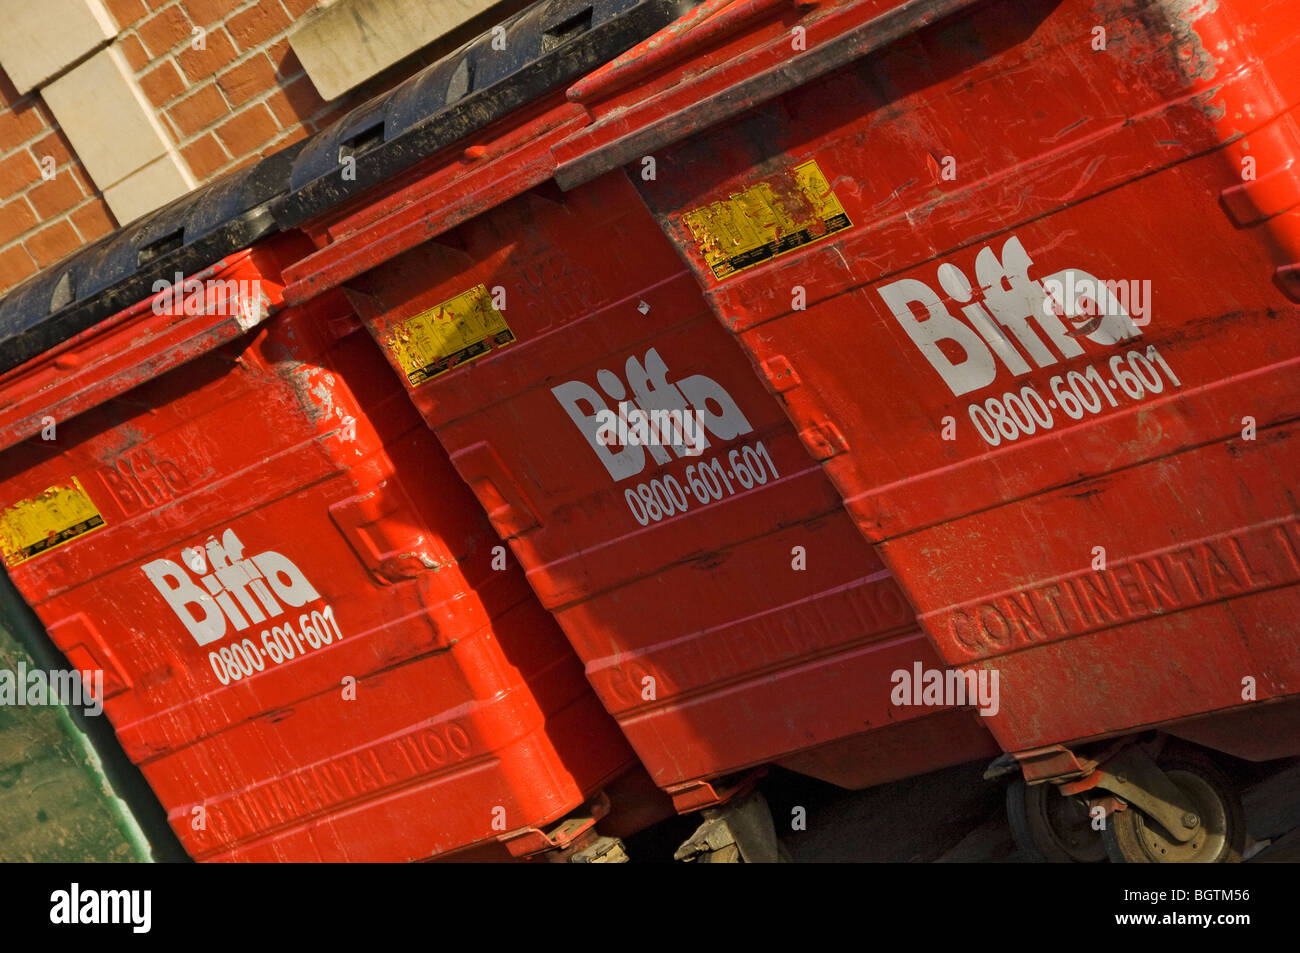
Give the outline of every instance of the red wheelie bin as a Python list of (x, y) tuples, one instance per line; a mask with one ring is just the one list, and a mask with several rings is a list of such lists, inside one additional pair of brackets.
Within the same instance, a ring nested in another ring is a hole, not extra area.
[[(906, 597), (843, 510), (837, 495), (743, 355), (713, 318), (693, 278), (621, 171), (565, 195), (552, 184), (551, 148), (582, 127), (586, 113), (551, 91), (463, 139), (445, 142), (390, 184), (302, 223), (321, 249), (287, 269), (289, 301), (305, 301), (342, 286), (418, 407), (586, 664), (588, 678), (653, 777), (683, 812), (738, 801), (746, 811), (755, 768), (775, 763), (849, 787), (866, 786), (997, 753), (970, 699), (956, 703), (898, 704), (897, 680), (944, 669), (918, 627)], [(338, 183), (338, 148), (326, 137), (300, 154), (293, 174), (304, 183)], [(335, 130), (340, 142), (368, 123), (400, 145), (401, 123), (381, 108), (364, 107)], [(435, 94), (424, 126), (441, 129), (446, 108)], [(298, 218), (311, 197), (289, 196), (286, 213)], [(356, 163), (390, 161), (378, 143)], [(762, 847), (741, 842), (742, 855), (765, 856)], [(435, 75), (455, 75), (451, 62), (430, 67)], [(391, 99), (413, 109), (405, 90)]]
[[(1102, 839), (1112, 860), (1235, 860), (1245, 834), (1232, 785), (1201, 747), (1253, 761), (1300, 754), (1300, 656), (1296, 417), (1300, 414), (1300, 123), (1300, 36), (1295, 5), (1269, 0), (1103, 4), (1025, 1), (975, 3), (733, 4), (712, 20), (712, 36), (660, 36), (569, 90), (572, 101), (590, 104), (591, 122), (554, 150), (559, 184), (575, 190), (622, 165), (701, 283), (716, 317), (739, 341), (855, 520), (917, 605), (924, 626), (947, 664), (1000, 674), (1000, 709), (986, 721), (1031, 785), (1017, 795), (1043, 852), (1069, 856), (1049, 780), (1073, 803), (1111, 814)], [(635, 174), (645, 155), (655, 157), (657, 177)], [(1098, 844), (1072, 853), (1096, 859)]]
[[(271, 236), (245, 215), (221, 229), (226, 245), (257, 236), (251, 248), (226, 252), (204, 270), (189, 267), (216, 247), (190, 235), (214, 195), (203, 191), (100, 243), (0, 304), (6, 356), (37, 353), (0, 375), (0, 544), (7, 572), (76, 670), (103, 673), (103, 703), (125, 752), (140, 766), (190, 855), (204, 861), (390, 861), (438, 858), (507, 859), (519, 854), (609, 861), (622, 849), (593, 826), (641, 823), (672, 808), (643, 775), (620, 732), (592, 692), (568, 643), (504, 553), (479, 507), (340, 295), (324, 296), (302, 308), (283, 308), (281, 269), (303, 251), (302, 235)], [(153, 258), (188, 270), (182, 282), (165, 272), (157, 293), (104, 318), (101, 297), (118, 295)], [(102, 287), (84, 300), (77, 289)]]

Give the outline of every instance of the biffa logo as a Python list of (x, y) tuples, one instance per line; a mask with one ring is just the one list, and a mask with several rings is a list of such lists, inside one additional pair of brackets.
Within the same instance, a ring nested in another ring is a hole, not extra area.
[[(992, 385), (999, 373), (999, 364), (1017, 378), (1032, 373), (1027, 356), (1040, 368), (1083, 354), (1080, 338), (1108, 347), (1141, 336), (1127, 306), (1141, 299), (1122, 301), (1115, 291), (1121, 284), (1103, 281), (1080, 269), (1064, 269), (1037, 281), (1028, 276), (1033, 262), (1018, 238), (1012, 235), (1003, 245), (1000, 257), (990, 245), (980, 249), (973, 264), (982, 300), (977, 300), (969, 278), (955, 265), (947, 261), (937, 267), (937, 282), (950, 300), (946, 301), (925, 282), (908, 278), (889, 283), (877, 290), (897, 321), (956, 397)], [(950, 313), (949, 302), (957, 304), (969, 324)]]
[[(600, 369), (596, 380), (604, 394), (582, 381), (570, 381), (552, 388), (552, 393), (588, 442), (615, 482), (640, 474), (644, 468), (647, 448), (658, 466), (671, 462), (670, 448), (677, 458), (700, 455), (710, 444), (707, 433), (724, 442), (752, 431), (752, 426), (726, 389), (707, 375), (695, 374), (669, 384), (667, 366), (655, 348), (650, 348), (642, 360), (634, 356), (627, 359), (623, 370), (628, 386), (612, 370)], [(605, 396), (617, 401), (617, 411), (610, 408)], [(627, 398), (629, 384), (635, 399)]]
[[(223, 637), (230, 623), (238, 632), (319, 598), (318, 592), (294, 563), (281, 553), (269, 550), (247, 558), (243, 557), (244, 545), (232, 529), (226, 529), (219, 542), (215, 536), (209, 538), (204, 549), (193, 547), (180, 553), (181, 564), (163, 557), (146, 564), (142, 570), (201, 647)], [(191, 579), (191, 570), (202, 584), (202, 588)]]

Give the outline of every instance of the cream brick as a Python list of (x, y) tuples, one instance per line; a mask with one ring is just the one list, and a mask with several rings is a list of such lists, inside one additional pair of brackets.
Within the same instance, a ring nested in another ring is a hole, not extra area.
[(103, 191), (166, 153), (168, 146), (166, 135), (136, 82), (121, 50), (115, 44), (98, 53), (44, 88), (42, 95), (96, 185)]
[(168, 153), (105, 190), (102, 195), (120, 224), (125, 224), (187, 193), (198, 185), (189, 171), (174, 153)]
[(99, 0), (0, 0), (0, 65), (20, 92), (24, 93), (40, 85), (86, 54), (113, 38), (118, 31), (115, 22)]
[(331, 100), (458, 27), (476, 15), (498, 5), (497, 0), (383, 0), (338, 0), (330, 5), (314, 11), (289, 38), (290, 44), (323, 99)]

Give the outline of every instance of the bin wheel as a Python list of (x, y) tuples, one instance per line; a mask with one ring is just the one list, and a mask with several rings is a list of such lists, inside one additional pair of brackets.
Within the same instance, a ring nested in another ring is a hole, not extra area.
[(1195, 752), (1181, 752), (1158, 763), (1167, 775), (1192, 801), (1201, 820), (1201, 828), (1190, 842), (1181, 843), (1169, 836), (1163, 827), (1132, 805), (1110, 816), (1103, 836), (1106, 851), (1112, 863), (1241, 863), (1246, 835), (1244, 812), (1239, 794), (1230, 780), (1210, 759)]
[(1098, 831), (1093, 829), (1086, 799), (1061, 795), (1056, 785), (1047, 783), (1030, 786), (1021, 778), (1015, 778), (1007, 789), (1007, 813), (1013, 839), (1017, 847), (1036, 863), (1100, 863), (1106, 859), (1106, 850)]

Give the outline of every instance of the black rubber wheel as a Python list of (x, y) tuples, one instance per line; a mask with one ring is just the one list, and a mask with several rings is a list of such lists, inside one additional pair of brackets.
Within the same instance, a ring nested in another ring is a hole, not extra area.
[(1113, 863), (1237, 863), (1241, 861), (1247, 832), (1241, 800), (1235, 786), (1213, 761), (1197, 752), (1181, 752), (1159, 762), (1161, 768), (1195, 805), (1202, 824), (1196, 836), (1185, 844), (1173, 839), (1162, 826), (1131, 805), (1109, 817), (1103, 838), (1107, 854)]
[(1043, 863), (1101, 863), (1108, 857), (1100, 833), (1092, 828), (1086, 799), (1080, 796), (1069, 797), (1061, 795), (1056, 785), (1047, 783), (1028, 786), (1022, 778), (1015, 778), (1008, 787), (1006, 801), (1008, 819), (1015, 845), (1033, 861)]

